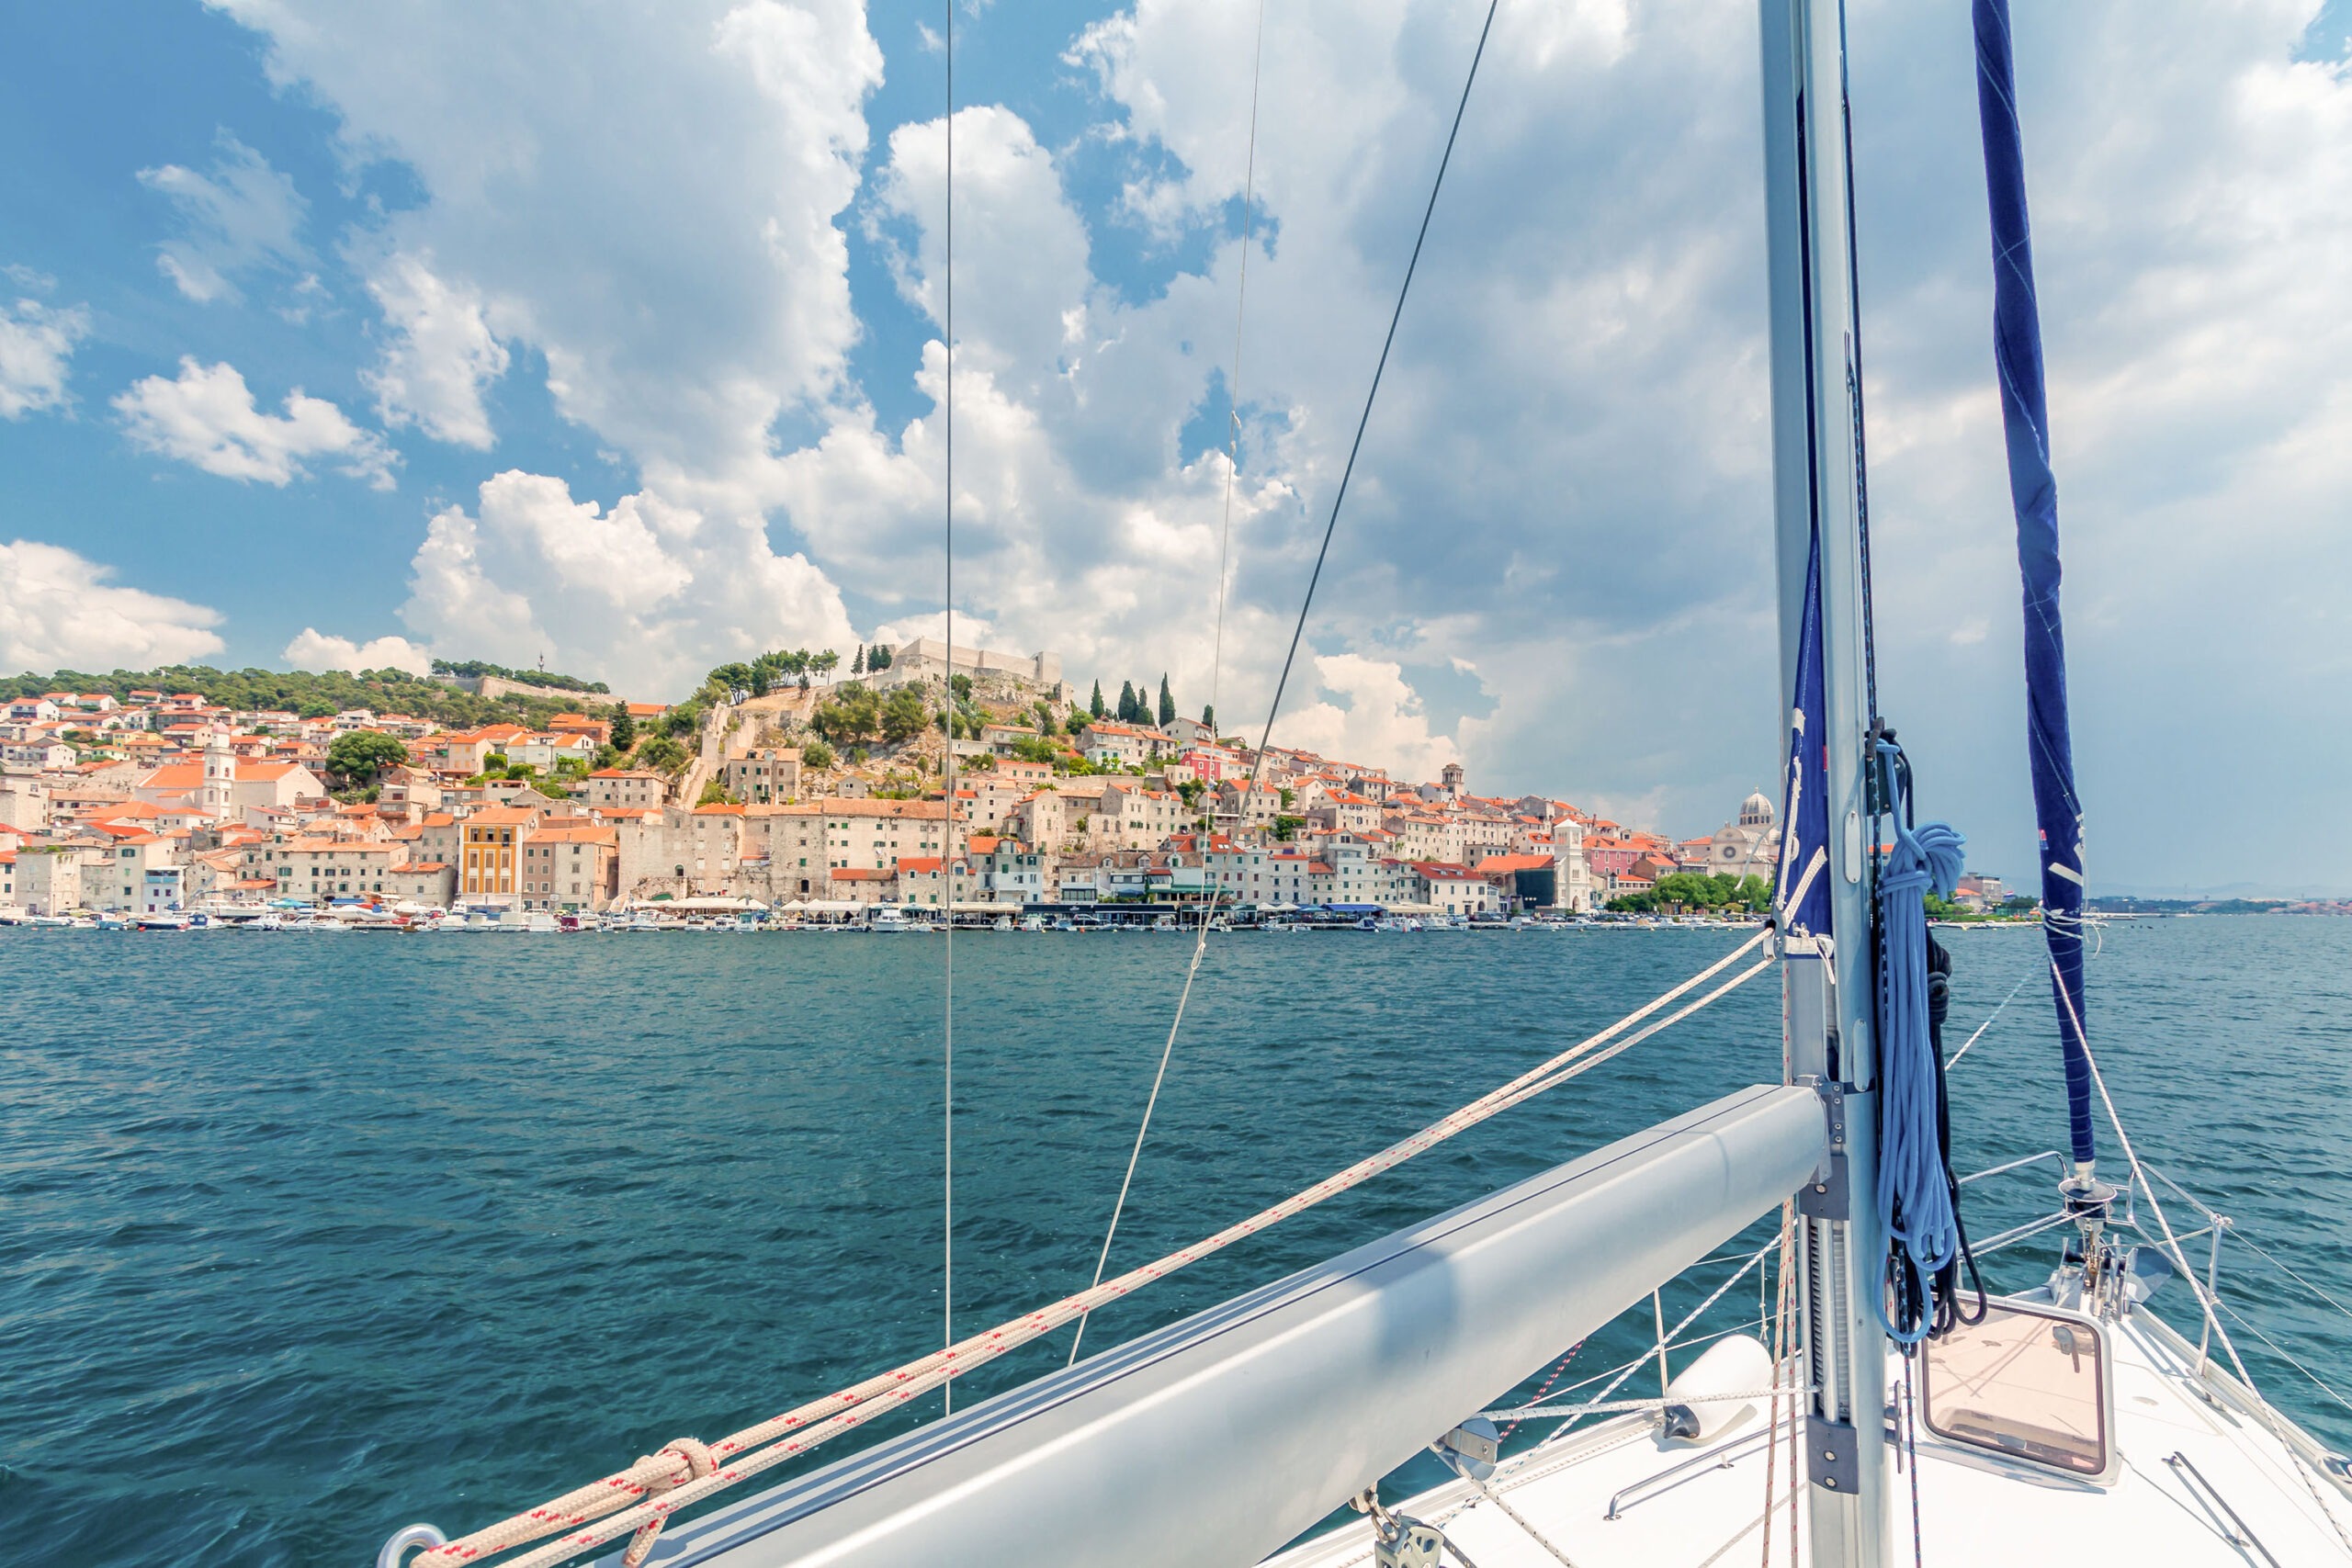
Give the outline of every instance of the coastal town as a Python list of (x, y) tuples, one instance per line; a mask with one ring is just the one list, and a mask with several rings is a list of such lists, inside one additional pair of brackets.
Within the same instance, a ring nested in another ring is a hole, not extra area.
[[(638, 913), (871, 920), (879, 913), (1036, 917), (1189, 909), (1469, 919), (1654, 908), (1753, 914), (1766, 902), (1781, 841), (1771, 801), (1754, 793), (1711, 835), (1679, 840), (1629, 828), (1551, 795), (1479, 795), (1457, 763), (1431, 782), (1401, 781), (1376, 766), (1236, 739), (1130, 681), (1114, 705), (1064, 682), (1058, 656), (957, 648), (924, 638), (854, 654), (777, 654), (718, 669), (686, 704), (633, 702), (531, 672), (454, 665), (437, 682), (535, 720), (459, 724), (362, 706), (317, 713), (225, 706), (203, 692), (148, 687), (18, 694), (0, 713), (0, 919), (164, 925), (300, 909), (552, 928)], [(1999, 907), (2007, 895), (1994, 878), (1970, 877), (1960, 896), (1967, 908)]]

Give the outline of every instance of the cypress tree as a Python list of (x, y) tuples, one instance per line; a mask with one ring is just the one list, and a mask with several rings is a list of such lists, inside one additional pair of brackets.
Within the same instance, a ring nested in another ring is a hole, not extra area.
[(1216, 722), (1213, 705), (1204, 705), (1202, 716), (1202, 725), (1210, 731), (1212, 739), (1215, 739)]
[(865, 652), (864, 645), (860, 644), (854, 658), (851, 671), (853, 675), (863, 674), (865, 670)]
[(1099, 677), (1093, 683), (1091, 695), (1089, 706), (1090, 716), (1099, 720), (1105, 716), (1106, 706)]
[(1132, 724), (1134, 720), (1136, 700), (1132, 682), (1124, 681), (1117, 704), (1116, 714), (1118, 721), (1123, 724)]
[(1158, 705), (1158, 723), (1163, 728), (1171, 724), (1177, 716), (1176, 707), (1172, 698), (1167, 675), (1164, 671), (1159, 687)]

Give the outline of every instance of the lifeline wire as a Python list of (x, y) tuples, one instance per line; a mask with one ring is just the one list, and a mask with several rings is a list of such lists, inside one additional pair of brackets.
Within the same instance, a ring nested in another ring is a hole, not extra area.
[[(1233, 494), (1238, 469), (1239, 429), (1238, 405), (1248, 258), (1253, 237), (1254, 154), (1262, 54), (1264, 6), (1259, 6), (1245, 182), (1245, 233), (1239, 265), (1233, 370), (1227, 391), (1232, 409), (1220, 551), (1209, 715), (1213, 716), (1221, 688), (1222, 637), (1226, 608)], [(1197, 924), (1195, 944), (1099, 1256), (1092, 1283), (1100, 1284), (1167, 1072), (1193, 987), (1204, 955), (1207, 935), (1223, 891), (1221, 880), (1212, 886), (1210, 900)], [(1088, 1320), (1081, 1316), (1065, 1365), (1075, 1364)]]

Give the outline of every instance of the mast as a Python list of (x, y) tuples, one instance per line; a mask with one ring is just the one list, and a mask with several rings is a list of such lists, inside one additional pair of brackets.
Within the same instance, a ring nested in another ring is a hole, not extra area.
[(1785, 768), (1781, 926), (1787, 1068), (1791, 1081), (1815, 1080), (1830, 1097), (1846, 1141), (1829, 1179), (1801, 1194), (1798, 1244), (1809, 1402), (1805, 1427), (1812, 1562), (1819, 1568), (1882, 1568), (1888, 1561), (1887, 1460), (1883, 1433), (1887, 1347), (1875, 1305), (1883, 1284), (1886, 1235), (1870, 1196), (1876, 1188), (1877, 1071), (1872, 1025), (1872, 872), (1863, 767), (1871, 714), (1860, 449), (1860, 384), (1841, 5), (1836, 0), (1760, 0), (1768, 216), (1775, 496), (1782, 693), (1792, 713)]

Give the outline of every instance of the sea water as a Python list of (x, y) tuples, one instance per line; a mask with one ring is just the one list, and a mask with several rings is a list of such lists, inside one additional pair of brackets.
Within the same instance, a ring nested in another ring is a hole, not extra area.
[[(361, 1563), (401, 1523), (472, 1529), (687, 1435), (707, 1439), (936, 1347), (942, 1338), (943, 940), (933, 936), (122, 933), (0, 931), (0, 1537), (52, 1563)], [(1192, 1241), (1362, 1156), (1566, 1046), (1730, 950), (1738, 931), (1589, 930), (1468, 936), (1393, 933), (1213, 937), (1120, 1231), (1114, 1270)], [(2137, 1148), (2314, 1286), (2352, 1303), (2352, 922), (2257, 916), (2119, 923), (2090, 966), (2093, 1043)], [(955, 1326), (968, 1333), (1087, 1283), (1193, 947), (1189, 936), (986, 932), (956, 938)], [(1703, 1014), (1411, 1163), (1096, 1315), (1087, 1343), (1102, 1348), (1780, 1071), (1777, 986), (1770, 971)], [(2064, 1144), (2063, 1090), (2037, 931), (1945, 932), (1958, 960), (1949, 1050), (2027, 981), (1951, 1075), (1957, 1166), (1965, 1171)], [(2310, 1380), (2352, 1383), (2352, 1325), (2232, 1236), (2222, 1287), (2245, 1359), (2270, 1396), (2331, 1442), (2352, 1447), (2352, 1414)], [(2055, 1209), (2051, 1166), (1970, 1188), (1966, 1213), (1977, 1236)], [(1647, 1302), (1589, 1345), (1565, 1382), (1637, 1356), (1652, 1334)], [(1068, 1331), (973, 1375), (959, 1404), (1061, 1364)], [(1993, 1259), (1996, 1289), (2039, 1282), (2055, 1258), (2054, 1233)], [(1666, 1292), (1674, 1316), (1724, 1275), (1722, 1265)], [(2194, 1336), (2195, 1308), (2176, 1283), (2154, 1304)], [(2103, 1171), (2123, 1168), (2102, 1116)], [(1754, 1275), (1730, 1295), (1755, 1316)]]

